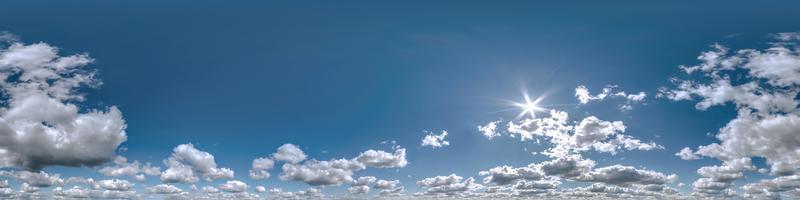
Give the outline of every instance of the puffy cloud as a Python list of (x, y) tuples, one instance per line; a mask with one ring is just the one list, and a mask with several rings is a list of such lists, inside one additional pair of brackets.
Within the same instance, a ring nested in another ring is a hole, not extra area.
[(615, 154), (621, 149), (630, 150), (646, 150), (661, 149), (663, 147), (652, 142), (646, 143), (623, 134), (626, 128), (622, 121), (603, 121), (594, 116), (590, 116), (583, 119), (576, 125), (571, 125), (567, 122), (568, 114), (562, 111), (550, 110), (550, 117), (540, 118), (529, 118), (516, 123), (512, 121), (508, 123), (508, 131), (513, 138), (519, 136), (522, 141), (546, 139), (553, 147), (545, 150), (542, 153), (551, 157), (562, 157), (568, 155), (590, 150)]
[(406, 159), (406, 148), (400, 148), (396, 149), (394, 153), (390, 153), (383, 151), (375, 150), (371, 150), (371, 149), (361, 153), (356, 159), (358, 161), (369, 167), (384, 168), (400, 168), (405, 167), (408, 163)]
[(204, 186), (202, 189), (203, 192), (208, 193), (219, 193), (220, 191), (217, 187), (211, 186)]
[(306, 155), (300, 148), (293, 144), (289, 144), (287, 143), (278, 148), (277, 152), (273, 154), (274, 158), (279, 161), (283, 161), (294, 164), (298, 163), (306, 159)]
[(243, 192), (248, 188), (247, 184), (243, 182), (236, 180), (232, 180), (234, 181), (228, 181), (225, 183), (219, 185), (218, 188), (223, 191), (228, 192), (234, 193)]
[(355, 180), (352, 185), (355, 186), (363, 186), (368, 185), (376, 181), (376, 177), (372, 176), (362, 176), (364, 177), (360, 177)]
[(251, 169), (249, 172), (249, 177), (254, 180), (267, 179), (270, 177), (270, 173), (266, 170), (272, 169), (274, 166), (274, 162), (275, 161), (270, 158), (258, 158), (254, 160), (253, 160)]
[(588, 159), (584, 159), (579, 155), (570, 155), (562, 157), (556, 159), (543, 162), (540, 166), (541, 169), (545, 174), (553, 176), (558, 176), (566, 178), (578, 178), (582, 176), (592, 170), (596, 163), (592, 160)]
[(377, 189), (381, 189), (380, 194), (380, 196), (385, 196), (383, 197), (392, 196), (398, 196), (402, 194), (405, 190), (403, 186), (400, 185), (400, 181), (398, 180), (377, 180), (374, 187)]
[(350, 194), (366, 194), (370, 191), (370, 187), (366, 185), (355, 185), (348, 187), (348, 189), (347, 189)]
[(662, 173), (648, 170), (643, 170), (628, 166), (616, 165), (595, 169), (584, 177), (582, 181), (593, 182), (598, 182), (608, 184), (623, 186), (628, 186), (633, 184), (644, 185), (661, 185), (674, 180), (678, 177), (675, 175), (666, 175)]
[(125, 180), (115, 179), (111, 179), (109, 180), (102, 180), (97, 182), (97, 186), (98, 185), (103, 188), (108, 190), (123, 191), (127, 191), (132, 189), (134, 185), (134, 184), (131, 183)]
[(138, 161), (134, 161), (129, 163), (126, 158), (121, 156), (117, 156), (117, 157), (113, 162), (114, 165), (106, 166), (97, 171), (106, 176), (118, 177), (121, 176), (128, 176), (133, 177), (138, 181), (145, 181), (145, 175), (152, 176), (158, 176), (161, 172), (160, 167), (153, 166), (152, 167), (150, 163), (142, 164)]
[(278, 188), (273, 188), (269, 190), (269, 192), (274, 199), (319, 199), (323, 197), (322, 191), (316, 188), (310, 188), (304, 191), (290, 192), (283, 191), (282, 189)]
[(361, 170), (365, 168), (363, 164), (355, 160), (337, 159), (336, 160), (326, 161), (309, 160), (301, 164), (294, 164), (288, 163), (283, 165), (282, 168), (283, 173), (279, 176), (283, 180), (301, 181), (313, 186), (318, 186), (339, 185), (343, 183), (348, 183), (353, 181), (352, 176), (353, 172)]
[(470, 192), (483, 186), (474, 182), (474, 178), (471, 177), (466, 179), (454, 174), (446, 176), (438, 176), (427, 178), (417, 181), (417, 185), (424, 188), (426, 190), (420, 195), (447, 196), (465, 196)]
[(67, 198), (72, 199), (134, 199), (141, 199), (141, 196), (134, 191), (128, 191), (106, 190), (100, 190), (75, 186), (69, 189), (64, 189), (61, 187), (57, 187), (52, 190), (52, 194), (57, 197)]
[(699, 156), (694, 153), (690, 148), (686, 147), (682, 149), (677, 153), (675, 155), (680, 157), (681, 159), (686, 160), (694, 160), (699, 159)]
[(449, 141), (446, 141), (445, 138), (448, 134), (448, 132), (446, 131), (442, 131), (441, 135), (436, 135), (431, 132), (427, 132), (429, 133), (424, 137), (422, 141), (421, 146), (429, 146), (433, 148), (439, 148), (447, 146), (449, 146)]
[(148, 191), (151, 193), (160, 194), (175, 194), (183, 192), (183, 190), (173, 185), (163, 184), (158, 184), (160, 185), (153, 186), (149, 188), (148, 187)]
[(795, 191), (800, 188), (800, 176), (796, 175), (792, 175), (790, 176), (783, 176), (772, 179), (766, 180), (762, 180), (758, 182), (752, 183), (747, 184), (742, 187), (742, 191), (744, 191), (744, 198), (761, 199), (782, 199), (780, 194), (791, 191)]
[(173, 153), (169, 158), (164, 160), (164, 164), (168, 166), (168, 167), (161, 175), (162, 182), (169, 183), (195, 183), (198, 179), (197, 175), (201, 176), (208, 181), (215, 179), (232, 179), (234, 176), (234, 172), (227, 168), (218, 168), (213, 155), (207, 152), (201, 151), (197, 149), (191, 144), (182, 144), (173, 149)]
[(515, 183), (520, 181), (529, 180), (542, 180), (545, 176), (544, 172), (537, 166), (534, 165), (526, 167), (515, 168), (508, 166), (495, 167), (486, 171), (481, 171), (479, 174), (482, 176), (487, 176), (483, 179), (483, 183), (487, 184), (502, 185), (506, 185)]
[(354, 172), (363, 170), (368, 167), (383, 168), (401, 168), (408, 164), (405, 158), (406, 150), (396, 145), (394, 153), (376, 150), (367, 150), (355, 158), (349, 159), (334, 159), (326, 161), (321, 161), (313, 159), (300, 163), (287, 163), (282, 166), (281, 180), (301, 181), (312, 186), (323, 186), (340, 185), (344, 183), (351, 183), (354, 181), (352, 177)]
[[(751, 157), (762, 157), (770, 167), (770, 175), (787, 176), (795, 174), (800, 163), (800, 143), (796, 133), (800, 132), (800, 112), (798, 108), (797, 95), (800, 87), (800, 52), (793, 42), (797, 40), (796, 33), (781, 33), (774, 36), (780, 40), (764, 50), (746, 49), (733, 51), (721, 45), (714, 45), (712, 50), (702, 53), (698, 58), (702, 63), (692, 66), (680, 66), (688, 74), (699, 72), (704, 76), (699, 80), (673, 80), (677, 86), (673, 88), (661, 88), (659, 95), (676, 101), (699, 99), (695, 107), (701, 111), (710, 107), (730, 103), (734, 104), (738, 112), (737, 116), (720, 129), (716, 136), (719, 142), (701, 146), (694, 152), (687, 148), (676, 154), (686, 159), (695, 159), (699, 156), (714, 157), (724, 162), (722, 166), (706, 166), (697, 170), (702, 177), (694, 183), (695, 194), (703, 196), (729, 196), (735, 194), (731, 188), (732, 181), (743, 178), (742, 172), (756, 169), (750, 162)], [(756, 191), (769, 183), (749, 185), (750, 194)]]
[(115, 159), (115, 151), (119, 145), (127, 139), (125, 131), (126, 125), (119, 110), (113, 106), (103, 110), (92, 109), (82, 112), (78, 104), (84, 100), (84, 95), (78, 92), (81, 88), (98, 86), (100, 82), (94, 77), (94, 72), (82, 68), (93, 61), (85, 54), (66, 56), (58, 56), (58, 49), (45, 43), (25, 44), (14, 41), (0, 41), (11, 43), (7, 46), (0, 45), (0, 88), (5, 98), (0, 116), (0, 166), (33, 170), (39, 170), (47, 166), (59, 165), (66, 166), (95, 166)]
[(40, 172), (18, 171), (14, 172), (4, 171), (0, 171), (0, 176), (10, 177), (20, 182), (22, 182), (29, 186), (34, 187), (49, 187), (55, 185), (59, 186), (65, 183), (63, 179), (61, 179), (59, 174), (49, 174), (45, 172)]
[(266, 188), (263, 186), (256, 186), (255, 188), (255, 192), (260, 193), (266, 192)]
[(365, 194), (369, 192), (370, 190), (369, 184), (370, 184), (376, 181), (376, 178), (372, 176), (362, 176), (364, 177), (360, 177), (353, 181), (353, 182), (349, 188), (348, 187), (348, 192), (352, 194)]
[(491, 121), (490, 123), (489, 121), (486, 125), (480, 126), (478, 126), (479, 131), (488, 139), (493, 139), (493, 138), (501, 135), (497, 130), (497, 124), (501, 122), (499, 121)]

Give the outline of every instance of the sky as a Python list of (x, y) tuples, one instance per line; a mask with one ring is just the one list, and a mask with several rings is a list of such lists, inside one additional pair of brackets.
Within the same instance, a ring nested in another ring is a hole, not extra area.
[(800, 111), (797, 94), (800, 90), (800, 12), (795, 12), (800, 3), (791, 1), (537, 2), (410, 1), (398, 2), (354, 1), (345, 2), (241, 1), (109, 1), (53, 2), (35, 1), (4, 1), (0, 7), (0, 107), (0, 198), (246, 199), (324, 199), (525, 198), (540, 199), (655, 198), (668, 199), (735, 198), (800, 199)]

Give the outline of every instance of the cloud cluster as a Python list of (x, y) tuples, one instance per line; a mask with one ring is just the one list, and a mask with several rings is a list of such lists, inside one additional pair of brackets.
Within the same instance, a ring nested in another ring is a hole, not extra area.
[[(538, 143), (543, 139), (550, 143), (552, 147), (542, 152), (544, 154), (553, 157), (562, 157), (567, 155), (579, 153), (584, 151), (593, 150), (606, 153), (615, 154), (620, 150), (646, 150), (644, 151), (664, 148), (652, 142), (643, 142), (630, 136), (623, 134), (626, 128), (622, 121), (603, 121), (594, 116), (590, 116), (583, 119), (578, 124), (572, 124), (568, 122), (568, 113), (551, 109), (549, 117), (539, 118), (529, 118), (516, 122), (512, 121), (507, 123), (507, 134), (512, 137), (518, 137), (523, 141), (534, 140)], [(480, 126), (479, 129), (491, 126), (498, 122), (490, 122), (485, 126)]]
[[(702, 156), (720, 159), (724, 164), (717, 166), (708, 166), (698, 169), (698, 173), (703, 177), (694, 182), (695, 194), (706, 196), (729, 196), (735, 193), (731, 188), (733, 180), (743, 179), (743, 172), (756, 170), (749, 161), (753, 157), (764, 158), (770, 167), (770, 174), (778, 177), (795, 175), (800, 163), (800, 139), (796, 136), (800, 129), (800, 113), (798, 106), (797, 95), (800, 89), (800, 50), (798, 50), (796, 33), (782, 33), (775, 36), (779, 40), (766, 49), (744, 49), (733, 51), (726, 47), (718, 44), (712, 46), (712, 50), (704, 52), (698, 57), (700, 64), (679, 67), (690, 76), (690, 80), (673, 79), (675, 87), (662, 87), (658, 96), (677, 101), (684, 100), (697, 100), (695, 107), (699, 110), (705, 110), (712, 106), (724, 105), (729, 103), (735, 105), (738, 114), (715, 134), (719, 142), (698, 147), (696, 152), (687, 147), (675, 154), (686, 160), (698, 159)], [(748, 185), (749, 193), (754, 193), (754, 188), (766, 187), (770, 181), (765, 181), (760, 184)]]
[(156, 166), (152, 166), (150, 163), (142, 164), (138, 161), (128, 162), (126, 157), (118, 156), (114, 160), (112, 165), (103, 167), (97, 171), (106, 176), (115, 177), (125, 176), (132, 177), (138, 181), (142, 182), (146, 179), (145, 175), (150, 176), (157, 176), (161, 174), (161, 168)]
[(100, 86), (100, 81), (96, 79), (93, 71), (82, 68), (94, 61), (86, 54), (60, 56), (57, 48), (45, 43), (26, 44), (13, 40), (13, 37), (0, 37), (0, 89), (5, 99), (0, 116), (0, 166), (33, 170), (39, 170), (47, 166), (95, 166), (114, 159), (117, 147), (128, 138), (125, 132), (126, 124), (120, 111), (115, 107), (82, 111), (80, 104), (86, 96), (78, 92), (81, 88)]
[(313, 159), (300, 163), (287, 163), (282, 166), (282, 173), (279, 177), (283, 180), (301, 181), (313, 186), (323, 186), (340, 185), (344, 183), (349, 183), (353, 181), (352, 175), (355, 172), (363, 170), (368, 167), (381, 168), (401, 168), (407, 166), (406, 153), (406, 149), (402, 148), (397, 148), (394, 153), (377, 150), (367, 150), (356, 157), (351, 159), (334, 159), (326, 161), (321, 161)]

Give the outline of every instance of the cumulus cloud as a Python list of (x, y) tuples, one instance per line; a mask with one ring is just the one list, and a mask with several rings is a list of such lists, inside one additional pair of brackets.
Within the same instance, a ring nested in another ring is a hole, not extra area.
[(126, 124), (121, 113), (116, 107), (101, 109), (78, 109), (85, 106), (78, 104), (85, 100), (85, 95), (78, 92), (82, 88), (100, 86), (100, 81), (96, 79), (94, 71), (83, 68), (94, 61), (86, 54), (60, 56), (57, 48), (45, 43), (25, 44), (3, 37), (0, 43), (10, 43), (6, 46), (0, 44), (0, 89), (5, 98), (0, 116), (0, 166), (33, 170), (39, 170), (47, 166), (59, 165), (66, 166), (95, 166), (114, 159), (117, 147), (128, 138), (125, 132)]
[(348, 192), (352, 194), (367, 194), (370, 190), (369, 184), (371, 184), (376, 181), (376, 177), (370, 176), (364, 176), (358, 178), (354, 180), (350, 187), (348, 188)]
[(630, 150), (646, 150), (644, 151), (664, 148), (652, 142), (647, 143), (623, 134), (626, 128), (623, 122), (619, 121), (604, 121), (594, 116), (590, 116), (583, 119), (577, 124), (573, 125), (568, 122), (568, 113), (551, 109), (549, 117), (539, 118), (530, 118), (517, 122), (512, 121), (508, 123), (507, 128), (509, 134), (513, 137), (519, 137), (522, 141), (535, 140), (538, 142), (542, 139), (546, 139), (553, 147), (549, 148), (541, 153), (553, 157), (562, 157), (568, 155), (590, 150), (615, 154), (621, 149)]
[(374, 186), (376, 189), (380, 189), (380, 196), (388, 197), (389, 196), (398, 196), (402, 194), (405, 190), (403, 186), (400, 185), (400, 181), (398, 180), (379, 180), (375, 182), (375, 186)]
[(0, 171), (0, 176), (9, 177), (26, 184), (32, 187), (48, 187), (56, 185), (57, 186), (63, 185), (66, 182), (60, 178), (60, 174), (49, 174), (45, 172), (41, 171), (42, 172), (18, 171), (13, 172), (5, 171)]
[(266, 192), (266, 188), (263, 186), (256, 186), (255, 188), (255, 192), (260, 193)]
[(163, 161), (168, 168), (163, 172), (162, 172), (160, 177), (162, 182), (169, 183), (194, 183), (198, 181), (198, 176), (210, 181), (214, 179), (232, 179), (234, 176), (234, 172), (227, 168), (218, 168), (213, 155), (207, 152), (201, 151), (197, 149), (191, 144), (182, 144), (174, 148), (171, 156)]
[(102, 188), (107, 189), (105, 190), (126, 191), (131, 190), (133, 187), (135, 185), (125, 180), (115, 179), (110, 179), (108, 180), (101, 180), (97, 182), (97, 186), (98, 185)]
[(472, 191), (483, 186), (474, 182), (474, 178), (471, 177), (466, 179), (460, 176), (453, 174), (446, 176), (438, 176), (427, 178), (417, 181), (417, 185), (418, 185), (424, 189), (424, 192), (417, 195), (447, 196), (455, 197), (460, 196), (467, 196)]
[(106, 176), (118, 177), (121, 176), (127, 176), (132, 177), (138, 181), (145, 181), (145, 175), (150, 176), (158, 176), (161, 172), (160, 167), (150, 165), (150, 163), (142, 164), (138, 161), (128, 162), (126, 158), (121, 156), (117, 156), (114, 160), (112, 165), (103, 167), (97, 171)]
[(70, 199), (140, 199), (143, 197), (134, 191), (103, 190), (96, 189), (90, 188), (84, 188), (76, 186), (71, 188), (67, 189), (61, 187), (57, 187), (52, 190), (53, 196), (58, 197)]
[(227, 192), (236, 193), (243, 192), (247, 190), (248, 186), (246, 183), (236, 180), (232, 180), (234, 181), (228, 181), (225, 183), (219, 185), (218, 188), (223, 191)]
[[(314, 159), (307, 160), (301, 163), (285, 163), (282, 167), (282, 172), (279, 177), (282, 180), (300, 181), (313, 186), (331, 186), (354, 182), (352, 176), (355, 172), (363, 170), (368, 167), (379, 168), (401, 168), (407, 166), (406, 153), (406, 149), (395, 146), (395, 153), (390, 153), (379, 150), (368, 150), (361, 153), (357, 157), (350, 159), (334, 159), (325, 161), (321, 161)], [(360, 188), (354, 188), (355, 191)]]
[(389, 153), (384, 151), (376, 150), (371, 150), (371, 149), (361, 153), (356, 159), (359, 162), (369, 167), (382, 168), (400, 168), (405, 167), (408, 163), (406, 159), (406, 148), (397, 148), (394, 153)]
[(699, 159), (699, 156), (694, 153), (690, 148), (686, 147), (682, 149), (677, 153), (675, 155), (680, 157), (681, 159), (686, 160), (694, 160)]
[(439, 148), (447, 146), (449, 146), (449, 141), (445, 140), (445, 138), (448, 134), (448, 132), (446, 131), (442, 131), (442, 133), (438, 135), (436, 135), (432, 132), (428, 132), (426, 136), (424, 137), (422, 141), (421, 146), (429, 146), (435, 149), (435, 148)]
[(310, 160), (300, 164), (295, 164), (287, 163), (282, 166), (282, 170), (283, 172), (280, 177), (283, 180), (301, 181), (313, 186), (320, 186), (339, 185), (343, 183), (348, 183), (353, 181), (352, 176), (353, 172), (365, 169), (365, 165), (360, 162), (354, 160), (340, 159), (325, 161)]
[(497, 130), (497, 124), (501, 122), (499, 121), (490, 121), (492, 122), (488, 122), (486, 125), (480, 126), (478, 126), (479, 131), (488, 139), (490, 139), (490, 140), (501, 135)]
[[(713, 45), (711, 50), (702, 53), (698, 58), (701, 64), (679, 67), (689, 75), (700, 73), (701, 77), (688, 80), (672, 79), (676, 86), (660, 88), (659, 96), (677, 101), (684, 100), (697, 100), (695, 107), (700, 110), (705, 110), (712, 106), (724, 105), (729, 103), (735, 105), (738, 112), (736, 117), (719, 130), (716, 136), (719, 142), (701, 146), (694, 152), (687, 148), (681, 150), (677, 155), (684, 159), (696, 159), (700, 156), (711, 157), (723, 161), (723, 165), (703, 167), (697, 170), (702, 177), (693, 183), (696, 196), (719, 196), (724, 197), (733, 195), (734, 191), (730, 188), (732, 181), (743, 178), (742, 172), (756, 169), (750, 162), (751, 157), (762, 157), (770, 167), (770, 174), (777, 176), (789, 176), (795, 174), (800, 163), (800, 142), (796, 136), (800, 129), (800, 113), (798, 109), (797, 95), (800, 89), (800, 53), (797, 46), (791, 44), (797, 40), (796, 33), (782, 33), (774, 35), (780, 42), (771, 43), (771, 47), (764, 49), (743, 49), (733, 51), (722, 45)], [(749, 185), (749, 193), (755, 193), (755, 188), (761, 188), (769, 183)]]
[(533, 165), (532, 166), (522, 167), (516, 168), (508, 166), (502, 166), (493, 168), (479, 173), (482, 176), (486, 176), (483, 180), (483, 184), (507, 185), (526, 180), (542, 180), (545, 176), (544, 172), (537, 166)]
[(149, 188), (148, 187), (148, 191), (151, 193), (158, 194), (175, 194), (183, 192), (183, 190), (173, 185), (165, 184), (158, 184), (160, 185), (153, 186)]
[(283, 161), (294, 164), (298, 163), (306, 159), (306, 154), (297, 146), (293, 144), (289, 144), (287, 143), (278, 148), (277, 152), (273, 154), (274, 158), (279, 161)]
[(598, 182), (615, 185), (624, 186), (628, 186), (633, 184), (644, 185), (662, 185), (668, 182), (674, 181), (677, 177), (677, 175), (666, 175), (662, 173), (648, 170), (637, 169), (631, 166), (614, 165), (596, 169), (589, 173), (583, 180), (589, 182)]
[(249, 177), (254, 180), (267, 179), (270, 177), (270, 173), (266, 170), (272, 169), (274, 166), (274, 160), (270, 158), (258, 158), (254, 160), (253, 160), (251, 169), (249, 172)]
[(273, 188), (269, 190), (270, 195), (276, 199), (319, 199), (323, 197), (324, 196), (320, 190), (316, 188), (310, 188), (306, 190), (302, 191), (292, 192), (283, 191), (281, 188)]

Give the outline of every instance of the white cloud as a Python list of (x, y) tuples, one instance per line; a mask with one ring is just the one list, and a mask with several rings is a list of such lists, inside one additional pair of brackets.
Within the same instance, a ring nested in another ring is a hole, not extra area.
[(125, 180), (115, 179), (110, 179), (108, 180), (101, 180), (97, 182), (97, 186), (98, 185), (103, 188), (108, 190), (125, 191), (131, 190), (134, 186), (135, 185)]
[(681, 159), (686, 160), (694, 160), (699, 159), (699, 156), (694, 153), (690, 148), (686, 147), (682, 149), (677, 153), (675, 155), (680, 157)]
[(163, 184), (158, 184), (160, 185), (153, 186), (149, 188), (148, 187), (149, 192), (157, 194), (175, 194), (183, 192), (183, 190), (173, 185)]
[(640, 103), (644, 102), (644, 101), (647, 96), (646, 92), (631, 93), (629, 94), (623, 91), (616, 91), (617, 85), (610, 85), (603, 88), (601, 93), (595, 95), (591, 95), (587, 87), (580, 84), (575, 90), (575, 96), (579, 100), (580, 104), (586, 104), (592, 101), (601, 101), (607, 98), (622, 98), (627, 101), (619, 106), (621, 110), (625, 111), (633, 109), (633, 104)]
[(375, 150), (371, 150), (371, 149), (361, 153), (356, 159), (358, 161), (369, 167), (382, 168), (400, 168), (405, 167), (408, 163), (406, 159), (406, 148), (400, 148), (396, 149), (394, 153), (390, 153), (383, 151)]
[(370, 190), (369, 184), (375, 182), (376, 178), (372, 176), (364, 176), (358, 178), (354, 180), (350, 187), (348, 188), (348, 192), (351, 194), (367, 194)]
[(270, 177), (270, 173), (266, 170), (272, 169), (274, 166), (274, 162), (275, 161), (270, 158), (258, 158), (254, 160), (253, 160), (251, 169), (249, 172), (249, 177), (252, 179), (256, 180), (267, 179)]
[(48, 187), (56, 185), (56, 186), (60, 186), (64, 184), (64, 180), (60, 178), (60, 174), (49, 174), (43, 171), (39, 172), (19, 171), (12, 172), (6, 171), (0, 171), (0, 176), (9, 177), (26, 184), (32, 187)]
[(219, 193), (220, 191), (217, 187), (211, 186), (204, 186), (202, 189), (203, 192), (208, 193)]
[(550, 117), (538, 118), (527, 118), (517, 123), (513, 122), (508, 122), (507, 129), (513, 138), (519, 136), (522, 141), (531, 140), (536, 140), (537, 144), (542, 139), (546, 139), (553, 147), (547, 149), (541, 153), (553, 157), (562, 157), (568, 155), (590, 150), (615, 154), (621, 149), (630, 150), (646, 150), (660, 149), (664, 147), (652, 142), (646, 143), (627, 135), (622, 134), (626, 129), (625, 125), (620, 121), (609, 122), (601, 120), (594, 116), (590, 116), (583, 119), (577, 124), (573, 125), (567, 122), (568, 116), (567, 112), (551, 110)]
[(145, 181), (145, 175), (152, 176), (158, 176), (161, 172), (160, 167), (153, 166), (152, 167), (150, 163), (142, 164), (138, 161), (134, 161), (129, 163), (126, 158), (121, 156), (117, 156), (112, 163), (115, 165), (105, 166), (97, 171), (106, 176), (118, 177), (121, 176), (128, 176), (133, 177), (138, 181)]
[(249, 186), (245, 183), (237, 180), (232, 180), (234, 181), (228, 181), (225, 183), (219, 185), (218, 188), (223, 191), (228, 192), (235, 193), (244, 192), (248, 187)]
[(100, 82), (94, 76), (94, 72), (82, 68), (93, 61), (85, 54), (59, 57), (57, 48), (44, 43), (27, 44), (11, 41), (7, 48), (0, 44), (0, 88), (6, 99), (0, 115), (0, 166), (36, 170), (52, 165), (73, 166), (95, 166), (114, 159), (117, 147), (127, 139), (125, 131), (126, 125), (119, 110), (113, 106), (103, 110), (91, 109), (81, 113), (80, 104), (84, 99), (84, 95), (76, 91), (86, 86), (91, 87), (98, 86)]
[(588, 173), (582, 181), (593, 182), (597, 182), (621, 186), (628, 186), (633, 184), (644, 185), (662, 185), (668, 182), (674, 181), (677, 177), (677, 175), (666, 175), (662, 173), (648, 170), (643, 170), (628, 166), (616, 165), (595, 169), (592, 172)]
[(161, 175), (162, 182), (169, 183), (195, 183), (198, 179), (198, 175), (209, 181), (216, 179), (232, 179), (234, 176), (234, 172), (227, 168), (218, 168), (213, 155), (207, 152), (201, 151), (197, 149), (191, 144), (182, 144), (173, 149), (173, 153), (169, 158), (164, 160), (164, 164), (168, 166), (168, 167)]
[(352, 176), (353, 172), (361, 170), (365, 168), (363, 164), (355, 160), (337, 159), (338, 160), (325, 161), (309, 160), (301, 164), (294, 164), (288, 163), (283, 165), (282, 168), (283, 173), (279, 176), (283, 180), (301, 181), (313, 186), (320, 186), (339, 185), (343, 183), (349, 183), (353, 181)]
[(446, 176), (438, 176), (427, 178), (417, 181), (417, 185), (426, 190), (419, 195), (446, 196), (465, 196), (470, 192), (483, 186), (482, 185), (475, 183), (472, 177), (465, 179), (460, 176), (453, 174)]
[(283, 161), (294, 164), (298, 163), (306, 159), (307, 156), (305, 154), (300, 148), (293, 144), (289, 144), (287, 143), (278, 148), (277, 152), (273, 154), (274, 158), (279, 161)]
[(260, 193), (266, 192), (266, 188), (263, 186), (256, 186), (255, 188), (255, 192)]
[(290, 192), (283, 191), (282, 189), (278, 188), (273, 188), (269, 190), (270, 195), (274, 198), (279, 199), (318, 199), (323, 197), (322, 191), (316, 188), (310, 188), (304, 191)]
[(89, 188), (84, 188), (76, 186), (69, 189), (64, 189), (61, 187), (57, 187), (52, 190), (52, 194), (57, 197), (72, 199), (135, 199), (141, 199), (142, 197), (134, 191), (127, 191), (105, 190), (101, 190)]
[(375, 182), (375, 186), (374, 186), (376, 189), (380, 189), (380, 196), (388, 197), (389, 196), (398, 196), (402, 194), (405, 190), (405, 188), (401, 185), (399, 180), (379, 180)]
[(431, 132), (428, 132), (426, 136), (424, 137), (422, 141), (421, 146), (429, 146), (435, 149), (435, 148), (439, 148), (447, 146), (449, 146), (449, 141), (445, 140), (445, 138), (448, 134), (448, 132), (446, 131), (442, 131), (441, 135), (436, 135)]
[(503, 166), (492, 168), (486, 171), (481, 171), (479, 174), (482, 176), (487, 176), (483, 179), (483, 183), (487, 184), (502, 185), (506, 185), (515, 183), (520, 181), (529, 180), (542, 180), (545, 176), (544, 172), (538, 167), (534, 165), (532, 166), (516, 168), (508, 166)]
[[(694, 182), (694, 195), (705, 196), (729, 196), (735, 193), (730, 187), (733, 181), (744, 178), (743, 171), (757, 170), (750, 162), (751, 157), (762, 157), (770, 167), (770, 174), (777, 176), (789, 176), (795, 174), (800, 163), (800, 144), (796, 136), (800, 129), (800, 112), (798, 108), (797, 96), (800, 84), (800, 52), (793, 42), (797, 33), (783, 33), (774, 35), (780, 40), (764, 50), (746, 49), (732, 51), (721, 45), (714, 45), (712, 50), (703, 53), (697, 58), (702, 62), (694, 66), (680, 66), (688, 75), (699, 71), (704, 76), (698, 80), (673, 80), (677, 84), (675, 88), (661, 88), (659, 95), (674, 100), (692, 100), (699, 97), (696, 109), (705, 110), (712, 106), (723, 105), (731, 103), (737, 107), (737, 116), (720, 129), (716, 136), (719, 142), (701, 146), (694, 152), (687, 148), (676, 154), (685, 159), (695, 159), (699, 156), (714, 157), (724, 162), (722, 166), (706, 166), (698, 169), (698, 173), (703, 177)], [(768, 183), (749, 185), (747, 193), (755, 194), (756, 188), (767, 188)]]
[(497, 124), (501, 121), (490, 121), (492, 122), (488, 122), (486, 125), (482, 126), (478, 126), (479, 131), (488, 139), (490, 140), (493, 139), (493, 138), (501, 135), (497, 130)]

